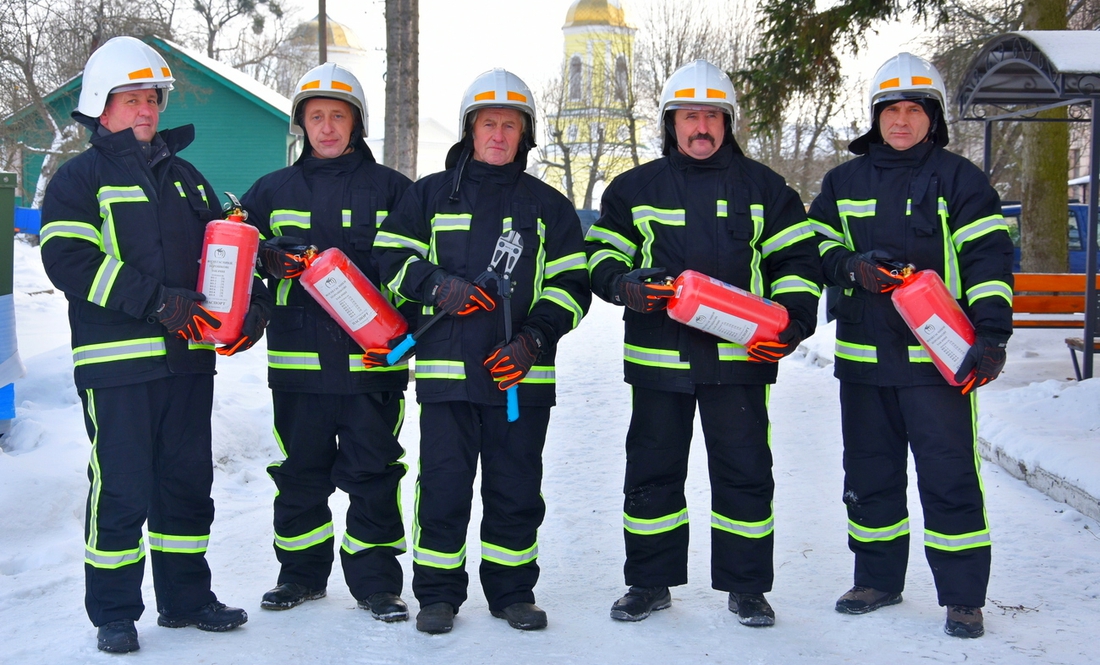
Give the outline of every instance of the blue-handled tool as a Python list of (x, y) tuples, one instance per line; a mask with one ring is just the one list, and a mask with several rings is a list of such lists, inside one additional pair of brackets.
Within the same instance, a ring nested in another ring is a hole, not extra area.
[(417, 340), (433, 325), (445, 315), (445, 311), (439, 310), (424, 324), (414, 332), (408, 335), (395, 347), (386, 355), (386, 363), (390, 366), (396, 365), (415, 345)]
[[(506, 342), (512, 340), (512, 323), (510, 302), (513, 290), (511, 274), (522, 252), (523, 244), (521, 235), (516, 231), (509, 231), (501, 235), (495, 248), (492, 260), (485, 274), (480, 278), (495, 279), (498, 285), (498, 290), (503, 300), (503, 311), (505, 322), (505, 334)], [(506, 391), (506, 410), (508, 422), (514, 422), (519, 419), (518, 386), (513, 386)], [(496, 267), (503, 258), (504, 267), (500, 274), (496, 274)]]

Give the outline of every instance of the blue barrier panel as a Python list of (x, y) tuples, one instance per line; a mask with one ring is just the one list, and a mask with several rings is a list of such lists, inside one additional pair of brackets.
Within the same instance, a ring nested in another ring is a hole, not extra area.
[(15, 207), (14, 228), (15, 232), (19, 232), (38, 235), (41, 228), (41, 210), (37, 209), (20, 207)]
[(15, 418), (15, 401), (14, 384), (8, 384), (0, 389), (0, 420), (11, 420)]

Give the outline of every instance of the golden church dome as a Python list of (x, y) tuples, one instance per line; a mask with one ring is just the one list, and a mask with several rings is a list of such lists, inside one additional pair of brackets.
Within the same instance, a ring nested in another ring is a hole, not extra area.
[[(356, 50), (364, 50), (354, 32), (348, 27), (335, 21), (330, 17), (326, 17), (327, 45), (338, 48), (346, 48)], [(291, 40), (315, 43), (317, 39), (319, 16), (315, 16), (312, 20), (300, 24), (291, 35)]]
[(630, 27), (626, 22), (623, 10), (619, 0), (575, 0), (567, 12), (564, 28), (589, 25), (601, 25), (617, 27)]

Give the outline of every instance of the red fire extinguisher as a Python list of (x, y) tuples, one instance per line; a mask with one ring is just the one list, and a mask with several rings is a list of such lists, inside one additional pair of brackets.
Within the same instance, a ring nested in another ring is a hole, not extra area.
[(674, 320), (744, 346), (760, 341), (776, 341), (780, 332), (789, 324), (789, 315), (784, 306), (693, 270), (686, 270), (674, 281), (675, 295), (670, 299), (667, 309), (668, 315)]
[(222, 323), (220, 329), (208, 331), (203, 341), (227, 344), (235, 341), (240, 337), (244, 319), (249, 309), (252, 284), (259, 244), (259, 231), (245, 222), (247, 214), (233, 195), (225, 192), (231, 202), (227, 207), (225, 220), (215, 220), (207, 223), (201, 256), (197, 290), (207, 296), (203, 306), (218, 316)]
[(364, 349), (384, 347), (387, 342), (407, 332), (407, 324), (404, 318), (339, 248), (333, 247), (320, 252), (311, 251), (306, 254), (307, 267), (299, 278), (301, 285), (350, 336)]
[(975, 341), (975, 329), (955, 299), (951, 296), (942, 279), (934, 270), (915, 271), (914, 266), (907, 266), (901, 272), (903, 284), (894, 289), (891, 296), (892, 302), (904, 321), (928, 353), (937, 369), (950, 385), (957, 386), (965, 384), (973, 373), (961, 382), (955, 382), (955, 376), (967, 352)]

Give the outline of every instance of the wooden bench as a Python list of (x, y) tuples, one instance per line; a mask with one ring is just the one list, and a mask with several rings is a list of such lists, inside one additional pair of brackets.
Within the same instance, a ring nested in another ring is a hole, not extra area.
[[(1085, 317), (1085, 274), (1045, 273), (1018, 273), (1014, 275), (1013, 318), (1014, 329), (1035, 328), (1083, 329)], [(1085, 340), (1080, 337), (1069, 337), (1065, 342), (1070, 351), (1077, 380), (1082, 379), (1077, 353), (1085, 351)], [(1100, 354), (1100, 342), (1094, 341), (1094, 350)], [(1100, 288), (1100, 275), (1096, 282)]]

